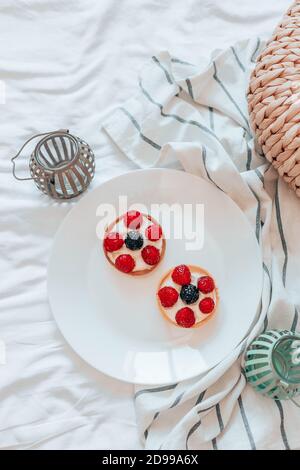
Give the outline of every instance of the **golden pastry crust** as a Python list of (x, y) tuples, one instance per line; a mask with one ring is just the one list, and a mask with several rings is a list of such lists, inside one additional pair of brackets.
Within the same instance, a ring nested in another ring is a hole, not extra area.
[[(175, 267), (173, 267), (165, 273), (160, 282), (157, 291), (156, 296), (158, 307), (161, 313), (167, 321), (176, 326), (182, 328), (181, 326), (176, 323), (176, 321), (171, 320), (171, 318), (167, 315), (166, 310), (161, 304), (160, 300), (158, 296), (158, 292), (167, 278), (171, 277), (171, 274)], [(215, 306), (214, 310), (209, 314), (207, 314), (207, 318), (195, 324), (191, 327), (186, 329), (197, 328), (207, 323), (215, 314), (218, 308), (219, 302), (219, 294), (218, 289), (219, 288), (215, 287), (215, 293), (216, 297)], [(186, 265), (191, 271), (199, 273), (202, 276), (210, 276), (214, 279), (212, 275), (207, 271), (199, 266), (191, 265)]]
[[(162, 233), (162, 245), (159, 262), (155, 265), (151, 266), (152, 265), (149, 265), (149, 269), (146, 269), (134, 271), (127, 273), (123, 273), (124, 274), (126, 275), (137, 276), (145, 275), (153, 271), (161, 262), (164, 256), (166, 248), (166, 241), (164, 235), (164, 233)], [(124, 216), (123, 214), (122, 216), (120, 216), (116, 219), (106, 228), (105, 233), (105, 234), (110, 232), (113, 228)], [(119, 273), (123, 272), (117, 269), (113, 261), (110, 259), (104, 246), (104, 242), (105, 236), (104, 234), (103, 241), (103, 249), (105, 256), (108, 261)], [(154, 224), (160, 225), (154, 218), (147, 214), (141, 213), (144, 217), (151, 221)]]

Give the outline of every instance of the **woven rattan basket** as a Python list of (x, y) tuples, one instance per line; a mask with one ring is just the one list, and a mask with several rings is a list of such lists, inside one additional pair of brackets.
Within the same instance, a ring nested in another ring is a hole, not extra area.
[(263, 52), (258, 56), (256, 66), (251, 75), (248, 93), (248, 102), (251, 126), (256, 135), (257, 141), (267, 159), (271, 162), (278, 172), (300, 198), (300, 0), (296, 0), (289, 9), (278, 26)]

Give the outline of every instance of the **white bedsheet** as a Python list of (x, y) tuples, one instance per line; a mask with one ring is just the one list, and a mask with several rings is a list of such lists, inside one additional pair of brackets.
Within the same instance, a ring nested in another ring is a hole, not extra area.
[[(31, 182), (18, 183), (12, 178), (10, 159), (25, 139), (34, 133), (66, 127), (89, 142), (96, 154), (97, 172), (92, 187), (115, 175), (133, 168), (133, 164), (112, 147), (106, 136), (99, 132), (102, 120), (112, 108), (132, 94), (138, 71), (149, 56), (165, 48), (178, 57), (197, 63), (197, 57), (207, 55), (215, 48), (221, 48), (245, 37), (268, 36), (289, 4), (288, 0), (243, 1), (233, 0), (189, 0), (185, 1), (149, 0), (67, 0), (2, 0), (0, 4), (0, 79), (5, 86), (5, 103), (0, 105), (0, 274), (0, 339), (6, 342), (6, 365), (0, 365), (0, 448), (33, 448), (88, 449), (141, 448), (137, 434), (132, 396), (133, 387), (106, 377), (86, 364), (72, 351), (58, 331), (47, 302), (46, 281), (46, 268), (55, 232), (73, 203), (57, 203), (38, 193)], [(19, 174), (26, 175), (27, 164), (25, 156), (17, 165)]]

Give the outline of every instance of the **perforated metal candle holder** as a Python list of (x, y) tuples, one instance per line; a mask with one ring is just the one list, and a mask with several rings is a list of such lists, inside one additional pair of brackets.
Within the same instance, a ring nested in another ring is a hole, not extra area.
[[(70, 134), (68, 130), (63, 129), (57, 131), (39, 134), (36, 135), (27, 140), (16, 155), (12, 158), (13, 166), (13, 174), (16, 179), (21, 180), (33, 180), (38, 188), (44, 193), (56, 199), (69, 199), (77, 196), (83, 192), (89, 185), (94, 175), (95, 167), (95, 160), (94, 155), (89, 145), (80, 138)], [(16, 176), (14, 160), (18, 157), (26, 145), (32, 140), (43, 136), (43, 138), (38, 142), (33, 151), (29, 160), (30, 178), (21, 178)]]
[(245, 354), (245, 360), (244, 369), (247, 380), (259, 393), (270, 397), (276, 400), (290, 399), (296, 405), (300, 408), (300, 402), (294, 398), (300, 396), (300, 333), (287, 330), (268, 330), (258, 336), (251, 344)]

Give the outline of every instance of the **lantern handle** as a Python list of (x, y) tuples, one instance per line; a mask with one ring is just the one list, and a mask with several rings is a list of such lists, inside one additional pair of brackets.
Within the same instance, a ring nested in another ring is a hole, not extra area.
[(15, 168), (15, 161), (14, 161), (21, 153), (27, 144), (34, 139), (38, 137), (55, 134), (59, 132), (69, 133), (69, 129), (60, 129), (56, 131), (55, 131), (40, 133), (33, 136), (26, 141), (22, 146), (15, 156), (11, 158), (11, 163), (12, 161), (13, 168), (12, 172), (15, 179), (21, 181), (33, 180), (34, 178), (31, 177), (21, 178), (16, 175)]

